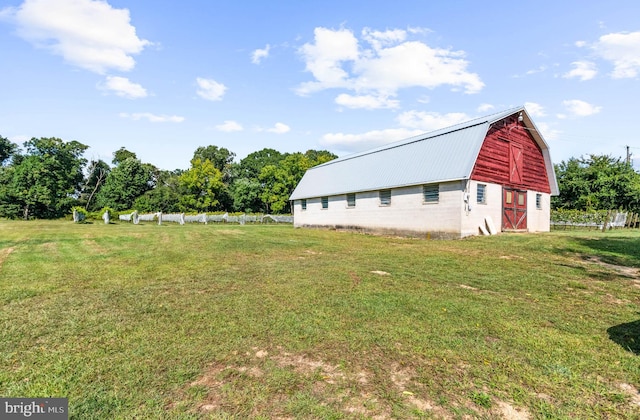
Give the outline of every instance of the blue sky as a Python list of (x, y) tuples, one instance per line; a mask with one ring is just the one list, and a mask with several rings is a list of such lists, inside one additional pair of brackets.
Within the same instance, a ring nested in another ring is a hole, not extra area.
[(0, 0), (0, 134), (20, 144), (31, 137), (57, 137), (90, 145), (85, 157), (110, 161), (114, 150), (124, 147), (136, 153), (141, 160), (165, 169), (186, 169), (197, 146), (223, 146), (236, 154), (236, 160), (266, 147), (285, 152), (327, 149), (341, 156), (524, 104), (551, 149), (554, 162), (593, 153), (624, 157), (627, 145), (640, 162), (637, 107), (640, 102), (640, 1), (540, 1), (536, 2), (424, 1), (186, 1)]

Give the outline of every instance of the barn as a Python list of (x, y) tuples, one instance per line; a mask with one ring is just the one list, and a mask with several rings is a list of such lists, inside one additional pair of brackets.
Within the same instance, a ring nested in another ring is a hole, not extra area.
[(294, 226), (345, 229), (376, 233), (433, 238), (460, 238), (475, 235), (510, 231), (523, 232), (544, 232), (550, 230), (550, 197), (559, 193), (548, 146), (524, 107), (517, 107), (363, 152), (342, 157), (310, 169), (305, 174), (290, 197), (294, 216)]

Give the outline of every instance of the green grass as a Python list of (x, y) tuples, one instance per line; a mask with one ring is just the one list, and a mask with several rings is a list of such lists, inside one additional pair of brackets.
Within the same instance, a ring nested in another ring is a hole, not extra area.
[(640, 267), (640, 231), (579, 231), (474, 238), (455, 241), (433, 241), (380, 237), (332, 231), (294, 229), (290, 226), (74, 224), (62, 221), (0, 222), (0, 395), (19, 397), (69, 397), (71, 418), (129, 419), (134, 418), (462, 418), (501, 418), (505, 406), (535, 418), (639, 418), (638, 391), (640, 384), (640, 280), (612, 266)]

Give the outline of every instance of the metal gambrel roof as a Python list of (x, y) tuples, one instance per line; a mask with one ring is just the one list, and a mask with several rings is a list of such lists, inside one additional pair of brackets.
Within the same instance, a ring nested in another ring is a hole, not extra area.
[(291, 195), (290, 200), (337, 195), (355, 192), (369, 191), (413, 185), (466, 179), (470, 176), (490, 125), (516, 113), (523, 112), (525, 127), (529, 127), (534, 138), (541, 148), (544, 156), (552, 191), (557, 193), (557, 185), (547, 146), (523, 107), (517, 107), (498, 113), (396, 142), (374, 149), (336, 159), (308, 170)]

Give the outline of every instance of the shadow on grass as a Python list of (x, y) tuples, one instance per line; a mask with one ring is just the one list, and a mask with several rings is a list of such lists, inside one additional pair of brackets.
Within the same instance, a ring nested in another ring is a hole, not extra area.
[[(578, 237), (574, 239), (579, 247), (585, 247), (590, 249), (594, 254), (599, 256), (603, 262), (611, 264), (636, 267), (640, 267), (640, 238), (616, 238), (604, 237), (582, 238)], [(571, 251), (582, 252), (576, 249)]]
[(556, 253), (563, 255), (567, 253), (582, 254), (584, 258), (591, 256), (596, 256), (604, 263), (629, 267), (640, 267), (640, 237), (631, 236), (629, 237), (606, 237), (606, 234), (597, 233), (592, 236), (586, 237), (575, 236), (562, 247), (555, 250)]
[(609, 328), (607, 330), (610, 339), (625, 349), (637, 355), (640, 355), (640, 320), (639, 320), (627, 323), (623, 323)]

